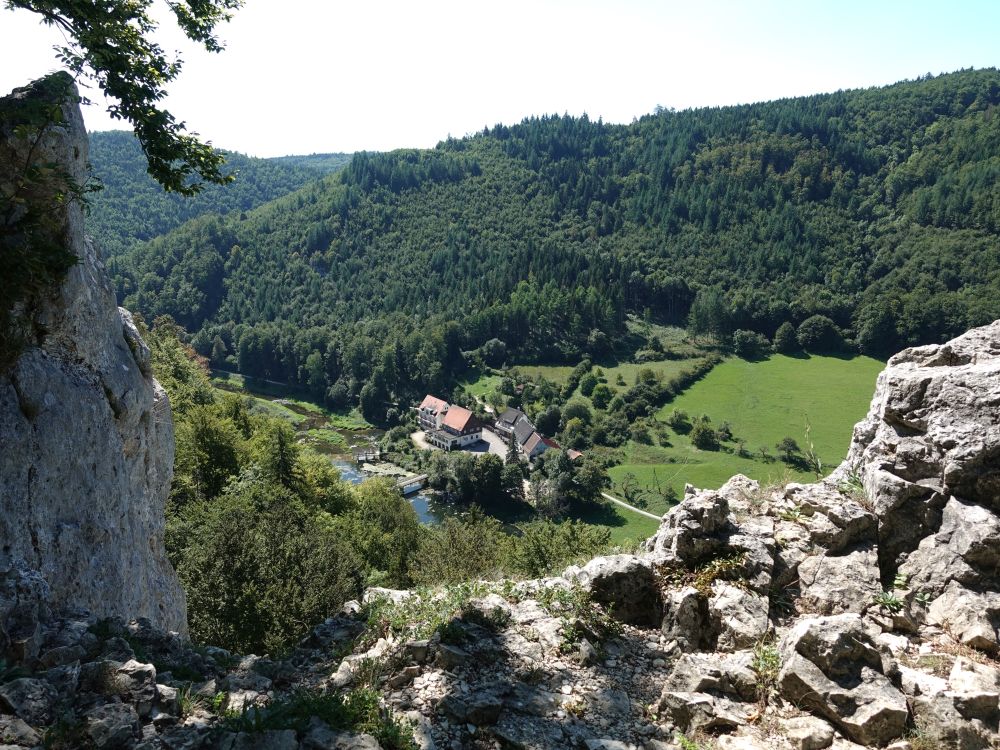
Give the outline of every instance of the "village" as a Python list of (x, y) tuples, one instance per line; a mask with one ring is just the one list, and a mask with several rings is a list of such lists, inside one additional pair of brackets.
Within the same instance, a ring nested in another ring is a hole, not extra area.
[[(548, 450), (561, 450), (561, 446), (555, 441), (539, 433), (525, 413), (515, 408), (508, 408), (491, 424), (485, 424), (468, 409), (428, 394), (417, 408), (419, 429), (410, 436), (414, 443), (420, 449), (462, 450), (493, 453), (506, 460), (511, 444), (521, 459), (531, 462)], [(567, 454), (571, 460), (577, 460), (582, 455), (579, 451), (569, 450)]]

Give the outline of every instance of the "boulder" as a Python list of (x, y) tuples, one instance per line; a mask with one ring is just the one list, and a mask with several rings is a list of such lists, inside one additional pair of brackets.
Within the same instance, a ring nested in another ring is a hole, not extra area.
[(1000, 593), (994, 592), (979, 593), (965, 589), (955, 580), (947, 585), (944, 592), (931, 603), (926, 616), (927, 622), (940, 627), (949, 633), (962, 644), (995, 655), (1000, 649), (1000, 638), (997, 633), (1000, 626)]
[(729, 521), (729, 504), (724, 495), (717, 491), (705, 490), (688, 496), (666, 514), (656, 534), (647, 541), (646, 547), (655, 559), (682, 563), (690, 569), (709, 560), (724, 546), (726, 538), (733, 529)]
[(607, 607), (611, 615), (622, 622), (639, 626), (654, 627), (660, 624), (662, 613), (660, 589), (655, 577), (651, 560), (639, 556), (624, 554), (595, 558), (581, 568), (570, 567), (563, 576), (578, 584), (590, 593), (593, 600)]
[(111, 750), (130, 747), (140, 734), (140, 724), (138, 715), (132, 705), (121, 703), (110, 703), (97, 706), (88, 711), (85, 716), (85, 730), (88, 737), (96, 748)]
[(907, 579), (909, 590), (936, 597), (941, 595), (953, 580), (964, 587), (997, 589), (997, 573), (1000, 569), (1000, 518), (986, 507), (951, 496), (943, 508), (940, 525), (935, 532), (925, 537), (899, 568), (899, 573)]
[(890, 655), (880, 652), (872, 634), (864, 626), (859, 615), (842, 615), (799, 620), (780, 642), (782, 665), (778, 680), (779, 691), (786, 700), (831, 722), (850, 739), (864, 745), (884, 745), (904, 734), (909, 714), (905, 697), (886, 675), (895, 669)]
[(729, 652), (751, 647), (762, 639), (769, 631), (769, 603), (767, 598), (744, 588), (717, 580), (713, 585), (712, 594), (707, 604), (710, 625), (715, 641), (714, 648), (718, 651)]
[(807, 716), (802, 716), (780, 720), (781, 732), (791, 745), (794, 750), (823, 750), (831, 745), (834, 739), (834, 731), (828, 723), (818, 718)]
[(0, 709), (13, 714), (33, 726), (47, 725), (54, 719), (54, 706), (59, 698), (55, 688), (46, 681), (32, 678), (19, 678), (0, 685)]
[(667, 638), (676, 642), (682, 652), (691, 652), (710, 647), (711, 633), (709, 626), (709, 614), (706, 599), (694, 587), (686, 587), (671, 591), (665, 597), (661, 630)]
[(833, 615), (851, 612), (863, 612), (871, 606), (875, 598), (881, 591), (877, 553), (874, 545), (865, 545), (840, 555), (820, 554), (807, 557), (797, 566), (801, 594), (798, 608), (802, 611), (822, 615)]
[(747, 650), (729, 654), (707, 653), (685, 654), (678, 658), (664, 684), (663, 692), (706, 693), (746, 701), (757, 700), (757, 674), (752, 670), (753, 652)]
[(1000, 499), (1000, 321), (973, 330), (944, 344), (910, 348), (892, 357), (878, 379), (869, 414), (856, 427), (844, 468), (858, 473), (879, 523), (880, 555), (883, 569), (895, 569), (907, 554), (940, 525), (944, 506), (951, 496), (997, 511)]
[(746, 723), (749, 711), (747, 705), (727, 698), (706, 693), (692, 692), (666, 691), (661, 695), (658, 705), (659, 712), (664, 715), (683, 732), (688, 733), (699, 731), (715, 733), (731, 731)]

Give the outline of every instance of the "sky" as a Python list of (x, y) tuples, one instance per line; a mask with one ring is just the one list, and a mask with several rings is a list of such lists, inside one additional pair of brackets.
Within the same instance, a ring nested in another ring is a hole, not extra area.
[[(164, 19), (156, 40), (185, 61), (182, 73), (170, 86), (166, 106), (180, 120), (215, 145), (257, 156), (432, 146), (449, 135), (459, 137), (498, 123), (513, 124), (532, 114), (566, 113), (625, 124), (656, 109), (726, 105), (878, 85), (966, 68), (1000, 66), (1000, 3), (995, 0), (790, 0), (509, 0), (502, 2), (383, 0), (248, 0), (231, 22), (218, 28), (227, 50), (212, 55), (187, 42), (159, 6), (155, 14)], [(0, 8), (0, 93), (59, 68), (52, 46), (63, 41), (59, 33), (39, 23), (37, 14)], [(83, 115), (91, 131), (126, 127), (108, 117), (98, 90)]]

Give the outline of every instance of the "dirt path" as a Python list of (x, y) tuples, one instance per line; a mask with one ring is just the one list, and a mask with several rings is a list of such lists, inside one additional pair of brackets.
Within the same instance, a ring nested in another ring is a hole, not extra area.
[(601, 492), (602, 496), (606, 499), (611, 501), (620, 506), (635, 512), (639, 514), (654, 520), (659, 521), (663, 518), (662, 517), (638, 508), (629, 504), (606, 493)]

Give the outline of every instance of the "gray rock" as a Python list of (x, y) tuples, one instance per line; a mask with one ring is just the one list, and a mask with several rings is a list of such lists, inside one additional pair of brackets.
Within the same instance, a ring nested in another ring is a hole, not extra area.
[(989, 588), (996, 590), (997, 572), (1000, 568), (1000, 519), (986, 507), (950, 497), (942, 510), (941, 523), (936, 532), (925, 537), (898, 570), (907, 580), (910, 590), (935, 597), (941, 596), (952, 580), (965, 587), (980, 589)]
[(53, 711), (58, 695), (54, 687), (45, 681), (31, 678), (20, 678), (0, 685), (0, 709), (15, 715), (29, 724), (36, 726), (49, 724), (54, 717)]
[(822, 750), (833, 744), (834, 732), (831, 726), (823, 720), (813, 717), (804, 716), (780, 720), (781, 732), (795, 750)]
[(375, 738), (367, 734), (357, 734), (332, 730), (325, 723), (311, 728), (306, 735), (302, 743), (303, 750), (382, 750), (381, 746)]
[(707, 604), (709, 619), (716, 641), (715, 650), (728, 652), (750, 647), (761, 640), (769, 630), (769, 602), (764, 596), (737, 586), (718, 581), (713, 584), (713, 593)]
[[(79, 203), (70, 201), (58, 208), (62, 235), (56, 239), (78, 258), (54, 298), (42, 302), (33, 322), (44, 335), (28, 344), (9, 371), (0, 376), (0, 429), (5, 447), (0, 456), (0, 536), (5, 542), (6, 557), (42, 574), (48, 582), (52, 608), (83, 607), (99, 615), (146, 616), (169, 629), (186, 630), (184, 594), (163, 548), (164, 506), (171, 482), (174, 446), (170, 408), (165, 392), (148, 374), (148, 353), (140, 344), (130, 318), (118, 310), (112, 288), (95, 246), (84, 235), (84, 212)], [(0, 128), (0, 151), (21, 160), (31, 148), (39, 163), (53, 163), (82, 185), (87, 181), (87, 136), (77, 103), (51, 102), (62, 107), (63, 123), (49, 128), (37, 145), (13, 135), (10, 124)], [(31, 95), (24, 88), (0, 100), (1, 110), (16, 111)]]
[(459, 647), (447, 644), (439, 644), (437, 649), (436, 664), (446, 669), (452, 669), (463, 665), (467, 663), (469, 659), (469, 653), (463, 649)]
[(864, 546), (836, 556), (824, 554), (815, 555), (805, 558), (798, 567), (801, 592), (799, 608), (806, 612), (823, 615), (833, 615), (851, 612), (862, 612), (872, 605), (875, 598), (882, 590), (880, 580), (877, 554), (874, 546)]
[(920, 541), (940, 525), (942, 509), (950, 496), (995, 510), (1000, 493), (1000, 367), (1000, 321), (971, 331), (945, 344), (908, 349), (891, 358), (878, 379), (872, 404), (866, 419), (855, 427), (854, 438), (844, 465), (860, 473), (866, 495), (879, 521), (880, 555), (883, 569), (895, 569), (905, 554), (917, 548)]
[(657, 533), (647, 541), (646, 548), (656, 559), (680, 562), (692, 568), (712, 558), (725, 545), (725, 539), (733, 530), (729, 520), (729, 505), (725, 496), (716, 491), (700, 491), (684, 499), (666, 514)]
[(591, 594), (593, 600), (609, 608), (611, 615), (622, 622), (640, 626), (654, 627), (660, 623), (662, 615), (660, 589), (650, 560), (639, 556), (622, 554), (595, 558), (581, 568), (569, 568), (564, 575), (568, 579), (574, 581)]
[(140, 735), (139, 717), (131, 705), (120, 703), (109, 703), (92, 708), (85, 714), (85, 731), (90, 740), (96, 748), (109, 750), (130, 747)]
[(241, 732), (229, 734), (218, 743), (219, 750), (298, 750), (299, 744), (294, 730), (267, 730), (262, 732), (252, 733)]
[(429, 640), (411, 640), (404, 644), (403, 650), (404, 656), (409, 662), (419, 664), (427, 661), (429, 650)]
[(985, 722), (982, 718), (974, 715), (964, 703), (953, 694), (944, 693), (929, 697), (915, 697), (911, 702), (915, 724), (920, 730), (921, 739), (932, 746), (962, 750), (986, 750), (994, 747), (998, 731), (998, 715), (995, 709)]
[(881, 653), (871, 633), (866, 630), (860, 617), (854, 614), (800, 620), (780, 643), (782, 665), (778, 680), (780, 693), (785, 699), (830, 721), (851, 740), (866, 745), (883, 745), (904, 734), (909, 714), (906, 699), (885, 674), (894, 668), (891, 656)]
[(748, 711), (746, 705), (726, 698), (705, 693), (691, 692), (675, 692), (667, 691), (662, 694), (658, 705), (659, 711), (667, 716), (681, 731), (688, 733), (700, 730), (713, 733), (731, 731), (746, 723)]
[(0, 716), (0, 742), (8, 745), (34, 747), (42, 744), (42, 738), (39, 733), (20, 718), (13, 716)]
[(668, 593), (664, 600), (664, 610), (661, 630), (665, 637), (675, 641), (682, 652), (696, 651), (710, 646), (711, 636), (708, 607), (705, 599), (694, 587), (686, 587)]
[(994, 592), (977, 593), (963, 588), (957, 581), (952, 581), (947, 586), (943, 594), (932, 602), (927, 613), (927, 621), (944, 629), (964, 645), (989, 653), (994, 654), (1000, 651), (1000, 593)]
[(730, 654), (717, 654), (710, 653), (684, 654), (676, 661), (670, 674), (664, 684), (664, 692), (703, 693), (726, 696), (743, 701), (754, 701), (757, 697), (757, 674), (752, 670), (753, 652), (748, 650)]

